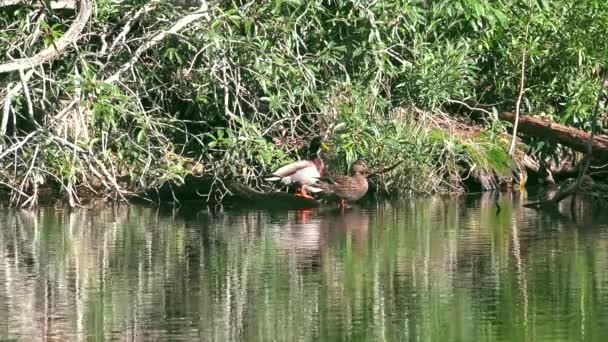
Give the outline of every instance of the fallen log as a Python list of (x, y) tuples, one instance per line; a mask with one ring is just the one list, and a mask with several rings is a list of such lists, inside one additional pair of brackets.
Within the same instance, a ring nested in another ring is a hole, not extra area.
[[(555, 143), (558, 143), (579, 152), (586, 153), (590, 133), (568, 126), (548, 121), (527, 115), (520, 115), (519, 120), (519, 131), (524, 134), (533, 137), (539, 137)], [(594, 135), (592, 141), (592, 146), (593, 156), (603, 159), (608, 159), (608, 137)], [(514, 122), (515, 118), (515, 114), (511, 112), (504, 112), (499, 114), (499, 118), (506, 121)]]
[[(285, 192), (261, 192), (239, 182), (222, 182), (225, 186), (225, 191), (227, 191), (221, 199), (223, 203), (235, 206), (252, 208), (294, 210), (312, 208), (318, 207), (321, 203), (320, 201), (296, 196), (293, 194)], [(136, 197), (131, 200), (146, 199), (154, 203), (163, 203), (176, 201), (180, 203), (195, 205), (196, 204), (216, 203), (220, 200), (214, 197), (208, 198), (206, 194), (210, 194), (213, 190), (213, 185), (214, 181), (213, 177), (205, 176), (199, 177), (191, 175), (185, 177), (182, 184), (177, 184), (173, 182), (167, 182), (157, 188), (153, 188), (141, 193)]]
[(269, 209), (285, 209), (292, 210), (314, 208), (319, 206), (321, 202), (317, 200), (300, 197), (286, 192), (262, 192), (251, 188), (244, 184), (238, 183), (231, 183), (228, 187), (233, 194), (231, 201), (233, 204), (242, 205), (249, 207), (253, 207)]

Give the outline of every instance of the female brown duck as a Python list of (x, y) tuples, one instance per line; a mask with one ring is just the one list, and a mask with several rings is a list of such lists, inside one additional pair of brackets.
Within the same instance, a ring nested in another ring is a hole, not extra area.
[(351, 165), (350, 172), (350, 176), (334, 175), (322, 177), (314, 184), (308, 187), (311, 192), (315, 192), (321, 197), (333, 200), (339, 200), (341, 208), (344, 208), (345, 201), (354, 202), (362, 198), (368, 192), (368, 182), (365, 176), (368, 172), (367, 166), (362, 160), (357, 160)]

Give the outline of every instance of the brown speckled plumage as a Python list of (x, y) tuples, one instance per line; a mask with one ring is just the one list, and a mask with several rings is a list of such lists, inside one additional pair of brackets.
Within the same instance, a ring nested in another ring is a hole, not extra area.
[(320, 180), (312, 186), (318, 189), (317, 193), (322, 197), (337, 200), (344, 200), (350, 202), (354, 202), (362, 198), (368, 192), (368, 183), (365, 175), (367, 172), (367, 167), (363, 161), (356, 161), (351, 165), (350, 176), (338, 175), (329, 175), (320, 179)]

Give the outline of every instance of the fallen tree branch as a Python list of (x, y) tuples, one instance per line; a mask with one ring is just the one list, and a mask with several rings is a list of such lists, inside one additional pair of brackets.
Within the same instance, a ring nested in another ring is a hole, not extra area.
[(80, 37), (82, 32), (92, 13), (93, 5), (93, 0), (80, 0), (78, 8), (78, 13), (74, 21), (70, 27), (62, 37), (56, 41), (50, 46), (31, 57), (27, 57), (0, 64), (0, 74), (19, 70), (20, 69), (29, 69), (50, 61), (60, 54), (69, 46), (75, 43)]
[(556, 195), (549, 199), (530, 202), (524, 205), (526, 207), (537, 208), (549, 205), (555, 205), (567, 197), (573, 196), (578, 193), (586, 193), (598, 198), (606, 199), (607, 196), (602, 191), (606, 190), (605, 186), (596, 186), (591, 176), (586, 174), (588, 172), (593, 154), (595, 140), (594, 137), (597, 125), (597, 119), (600, 103), (608, 78), (608, 72), (604, 72), (601, 85), (593, 111), (591, 121), (591, 131), (588, 135), (587, 140), (585, 157), (581, 162), (582, 166), (577, 179), (566, 187), (559, 190)]
[(177, 33), (191, 23), (204, 17), (208, 22), (210, 19), (207, 2), (203, 0), (201, 6), (198, 10), (187, 15), (175, 23), (169, 30), (160, 32), (155, 36), (137, 49), (129, 61), (123, 65), (112, 75), (104, 80), (106, 83), (113, 83), (119, 80), (121, 74), (132, 67), (138, 61), (142, 54), (160, 42), (168, 35)]
[[(539, 137), (551, 142), (558, 143), (579, 152), (586, 153), (591, 134), (573, 127), (568, 126), (527, 115), (521, 115), (519, 119), (520, 123), (520, 132), (532, 137)], [(593, 157), (608, 158), (608, 138), (596, 135), (591, 139), (592, 151)], [(499, 114), (499, 119), (507, 121), (514, 122), (516, 118), (515, 114), (511, 112), (504, 112)]]

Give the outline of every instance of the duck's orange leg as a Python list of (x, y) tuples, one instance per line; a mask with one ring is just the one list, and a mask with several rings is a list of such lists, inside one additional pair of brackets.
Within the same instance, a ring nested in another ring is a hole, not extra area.
[(306, 193), (305, 187), (303, 184), (300, 188), (300, 192), (295, 195), (295, 196), (300, 197), (311, 199), (313, 199), (315, 198), (311, 196)]

